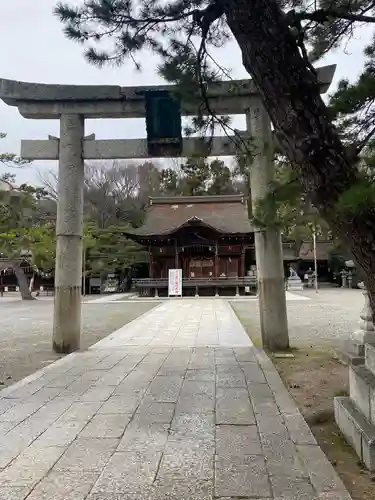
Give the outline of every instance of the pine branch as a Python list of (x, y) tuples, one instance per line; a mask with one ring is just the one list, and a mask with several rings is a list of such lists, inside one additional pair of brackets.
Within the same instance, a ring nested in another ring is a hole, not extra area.
[(326, 9), (322, 8), (323, 9), (318, 9), (313, 12), (308, 12), (304, 11), (300, 12), (296, 12), (295, 10), (290, 11), (287, 15), (287, 19), (291, 21), (300, 20), (306, 20), (315, 22), (319, 24), (324, 24), (330, 21), (337, 19), (341, 19), (353, 22), (371, 23), (375, 23), (375, 17), (362, 14), (357, 14), (345, 11), (341, 9), (337, 9), (333, 8)]
[(140, 10), (138, 18), (130, 14), (130, 8), (131, 2), (127, 1), (123, 2), (110, 3), (105, 0), (92, 0), (85, 3), (83, 7), (73, 7), (63, 2), (59, 2), (54, 9), (54, 14), (59, 18), (62, 23), (69, 23), (80, 24), (93, 20), (110, 24), (124, 25), (129, 23), (134, 27), (141, 23), (157, 23), (162, 22), (167, 23), (179, 21), (191, 16), (200, 11), (197, 9), (191, 9), (187, 11), (181, 11), (180, 7), (166, 5), (164, 8), (159, 7), (155, 9), (155, 16), (148, 14), (146, 9)]
[(0, 163), (7, 167), (21, 167), (31, 163), (30, 160), (25, 160), (20, 158), (16, 155), (12, 153), (3, 153), (1, 154), (0, 155)]
[[(252, 144), (230, 126), (229, 116), (216, 116), (207, 93), (207, 83), (230, 78), (210, 54), (209, 48), (221, 46), (228, 38), (228, 29), (223, 11), (224, 0), (82, 0), (81, 6), (70, 6), (64, 1), (57, 5), (55, 13), (64, 25), (66, 36), (81, 43), (89, 42), (90, 46), (85, 50), (85, 57), (91, 63), (101, 67), (107, 64), (120, 65), (127, 60), (132, 60), (137, 70), (141, 69), (139, 53), (144, 49), (149, 49), (161, 57), (163, 63), (159, 68), (159, 74), (170, 83), (177, 84), (178, 90), (185, 100), (196, 99), (198, 89), (201, 101), (197, 114), (185, 130), (186, 134), (198, 133), (209, 137), (205, 144), (205, 154), (209, 154), (211, 144), (210, 139), (214, 134), (215, 127), (219, 124), (229, 138), (242, 148), (250, 158), (254, 153)], [(317, 0), (311, 3), (303, 0), (278, 0), (284, 9), (293, 9), (285, 14), (285, 18), (296, 41), (307, 68), (313, 73), (312, 55), (319, 56), (329, 49), (337, 46), (346, 37), (350, 36), (356, 23), (374, 24), (375, 17), (371, 15), (375, 6), (375, 0)], [(348, 144), (353, 143), (353, 156), (372, 138), (375, 116), (372, 111), (374, 101), (370, 90), (368, 102), (358, 92), (367, 85), (363, 84), (355, 96), (355, 89), (348, 89), (345, 95), (336, 99), (331, 107), (332, 115), (342, 131), (342, 136)], [(372, 69), (367, 71), (367, 81), (374, 80), (375, 70), (375, 55), (367, 55), (372, 61)], [(307, 44), (313, 44), (312, 54), (307, 53)], [(107, 42), (104, 50), (98, 50), (100, 42)]]
[[(0, 164), (1, 164), (7, 167), (21, 167), (31, 163), (31, 161), (29, 160), (25, 160), (12, 153), (0, 153)], [(0, 139), (2, 139), (6, 138), (7, 134), (2, 132), (0, 132)]]

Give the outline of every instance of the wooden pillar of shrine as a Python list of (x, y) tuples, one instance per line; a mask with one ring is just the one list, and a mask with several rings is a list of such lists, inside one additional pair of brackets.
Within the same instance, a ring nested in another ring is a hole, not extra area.
[(218, 244), (216, 241), (215, 245), (215, 249), (214, 266), (214, 276), (215, 278), (219, 277), (219, 259), (218, 248)]
[(152, 278), (154, 277), (154, 264), (153, 255), (150, 247), (149, 249), (148, 255), (149, 257), (149, 277)]
[(178, 250), (177, 241), (175, 240), (175, 269), (179, 269), (179, 255)]
[(245, 248), (243, 244), (241, 249), (240, 266), (240, 276), (243, 277), (245, 276), (245, 271), (246, 273), (245, 266)]

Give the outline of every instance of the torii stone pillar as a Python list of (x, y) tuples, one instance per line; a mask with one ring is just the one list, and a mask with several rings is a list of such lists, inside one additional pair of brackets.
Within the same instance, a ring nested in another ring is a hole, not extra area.
[[(280, 230), (274, 227), (264, 229), (255, 228), (255, 242), (260, 320), (262, 341), (263, 345), (273, 351), (288, 349), (289, 341), (284, 276), (282, 243)], [(275, 176), (274, 155), (274, 147), (270, 119), (260, 98), (255, 97), (250, 101), (250, 105), (246, 112), (247, 130), (252, 139), (256, 152), (250, 167), (250, 185), (253, 211), (255, 212), (258, 203), (268, 194)]]
[(81, 300), (83, 233), (83, 199), (84, 177), (83, 145), (84, 133), (84, 119), (82, 115), (76, 114), (62, 114), (60, 120), (59, 168), (58, 173), (58, 199), (56, 229), (55, 301), (54, 313), (53, 344), (54, 350), (59, 353), (68, 353), (79, 349), (80, 345), (81, 321)]
[[(123, 87), (117, 86), (86, 86), (39, 84), (0, 79), (0, 99), (9, 105), (16, 106), (23, 117), (33, 119), (60, 119), (61, 128), (60, 139), (55, 138), (45, 141), (21, 141), (21, 157), (31, 160), (59, 160), (59, 192), (57, 225), (56, 286), (53, 343), (54, 349), (58, 352), (68, 353), (79, 348), (80, 342), (82, 259), (83, 177), (83, 159), (115, 159), (148, 158), (147, 141), (143, 139), (97, 140), (92, 136), (84, 138), (84, 119), (117, 118), (145, 118), (145, 90), (175, 90), (174, 86)], [(261, 155), (255, 159), (252, 175), (252, 195), (255, 200), (261, 198), (266, 191), (267, 180), (273, 176), (272, 162), (265, 152), (264, 141), (271, 147), (272, 138), (269, 121), (258, 99), (259, 94), (252, 80), (244, 80), (209, 83), (207, 90), (210, 107), (217, 115), (228, 115), (245, 114), (248, 103), (255, 106), (253, 111), (248, 111), (248, 131), (256, 138)], [(256, 252), (258, 271), (262, 335), (264, 347), (279, 349), (288, 347), (285, 296), (281, 286), (281, 272), (282, 258), (279, 233), (269, 230), (263, 233), (256, 230)], [(230, 156), (238, 154), (239, 141), (225, 137), (213, 137), (211, 156)], [(328, 90), (335, 71), (335, 65), (317, 68), (318, 80), (322, 94)], [(181, 157), (188, 157), (201, 151), (202, 141), (196, 138), (185, 138)], [(195, 116), (201, 104), (201, 97), (198, 92), (195, 100), (181, 101), (182, 116)]]

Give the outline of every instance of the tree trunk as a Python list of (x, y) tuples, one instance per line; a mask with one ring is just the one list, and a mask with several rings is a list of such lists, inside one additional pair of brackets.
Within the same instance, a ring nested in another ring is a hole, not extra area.
[(6, 269), (11, 268), (13, 269), (16, 275), (21, 295), (22, 300), (32, 300), (36, 299), (31, 295), (27, 282), (26, 277), (22, 268), (19, 263), (11, 259), (1, 263), (0, 268), (0, 272)]
[(26, 277), (22, 268), (18, 262), (10, 262), (8, 266), (12, 267), (16, 275), (18, 281), (19, 289), (21, 294), (22, 300), (33, 300), (35, 299), (32, 295), (27, 283)]
[(295, 39), (277, 0), (221, 0), (229, 27), (240, 46), (244, 66), (251, 76), (260, 93), (272, 121), (280, 143), (292, 164), (312, 202), (331, 226), (349, 246), (357, 262), (364, 272), (372, 308), (375, 312), (375, 205), (370, 204), (358, 213), (347, 213), (338, 210), (337, 204), (343, 194), (358, 183), (358, 172), (355, 162), (349, 158), (335, 128), (330, 121), (327, 110), (320, 95), (317, 79), (315, 74), (301, 55)]
[(35, 277), (35, 273), (33, 273), (33, 274), (30, 281), (29, 285), (28, 289), (29, 288), (30, 293), (32, 293), (34, 285)]

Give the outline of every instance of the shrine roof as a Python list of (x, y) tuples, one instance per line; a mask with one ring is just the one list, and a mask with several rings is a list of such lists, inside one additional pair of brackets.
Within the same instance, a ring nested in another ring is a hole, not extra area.
[(197, 196), (175, 197), (158, 197), (150, 198), (144, 225), (137, 229), (133, 230), (128, 234), (140, 237), (165, 236), (171, 234), (180, 228), (194, 224), (209, 226), (220, 233), (229, 235), (242, 234), (248, 234), (253, 232), (253, 228), (249, 220), (246, 202), (243, 195), (224, 195), (220, 196)]
[[(317, 260), (327, 260), (330, 252), (333, 248), (333, 241), (317, 241), (316, 246), (316, 250)], [(307, 261), (314, 261), (314, 254), (313, 243), (309, 241), (304, 241), (301, 245), (298, 256), (299, 259)]]

